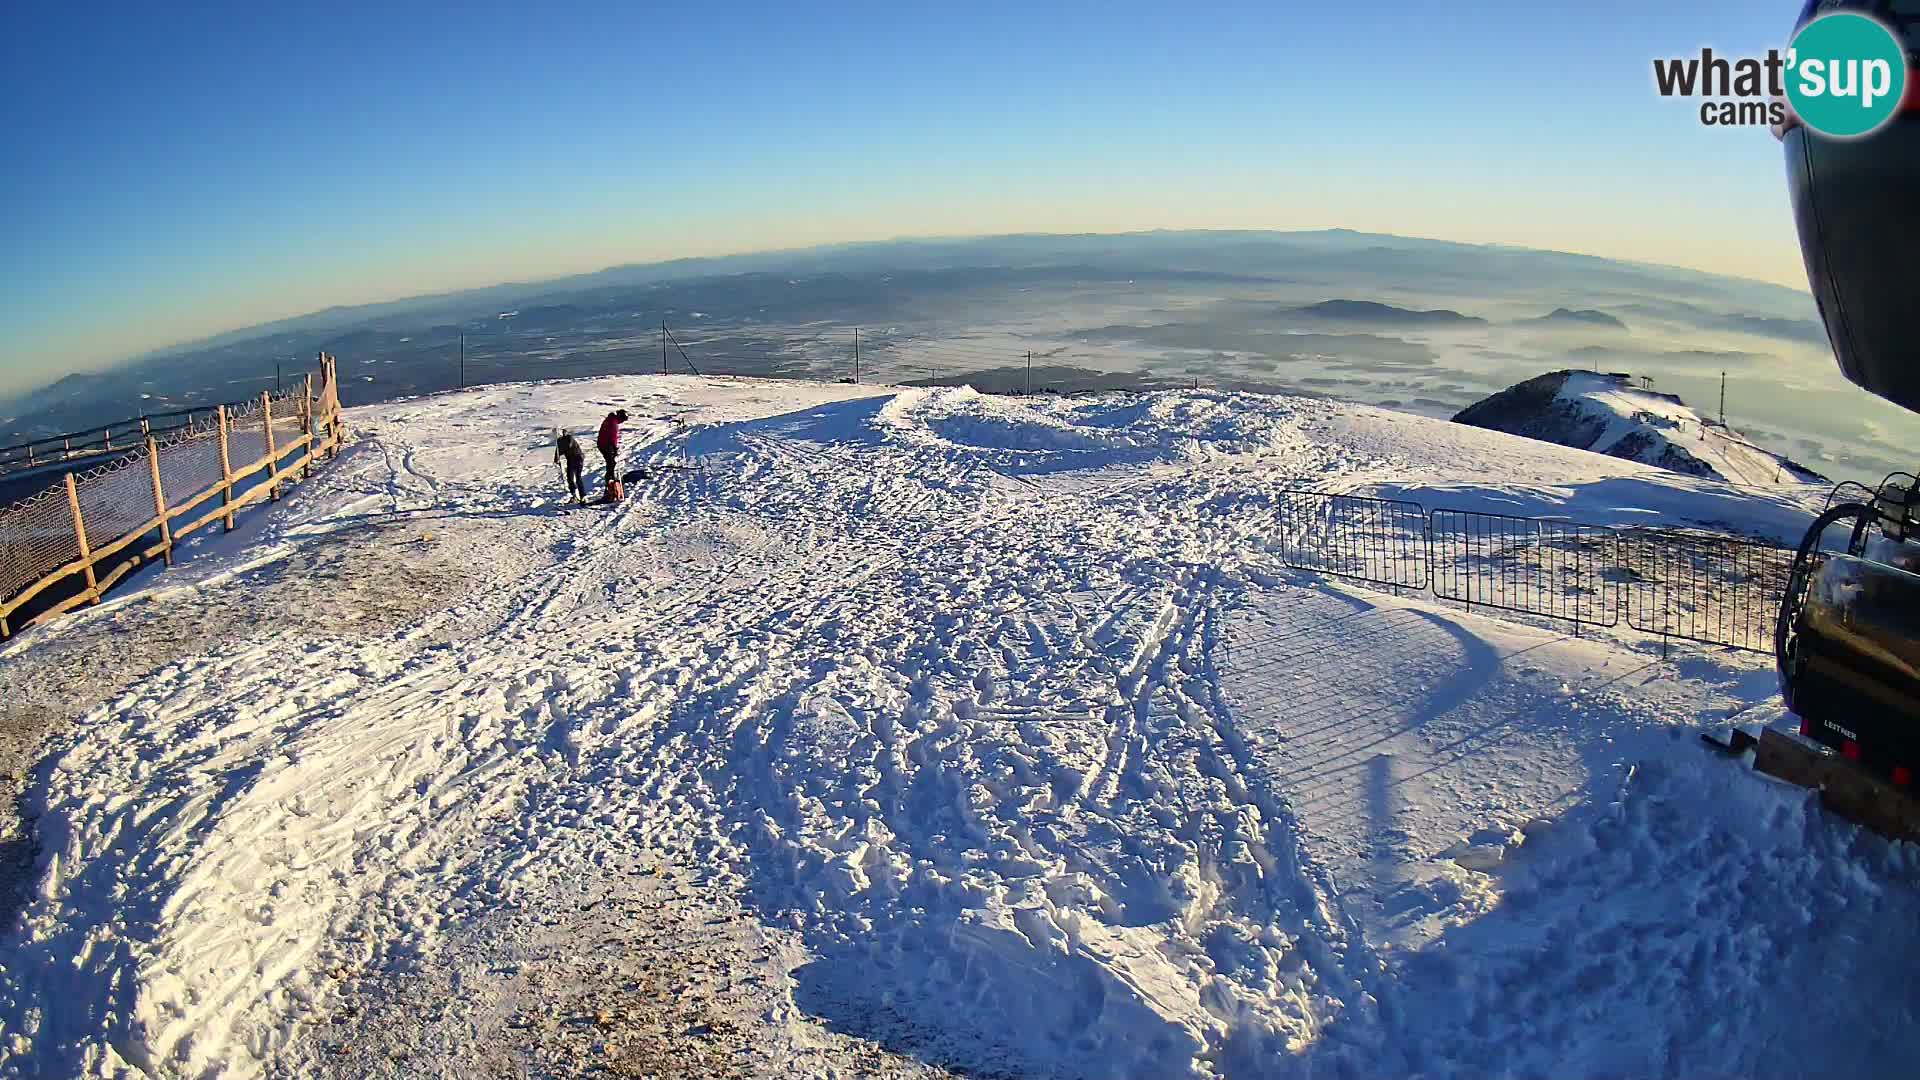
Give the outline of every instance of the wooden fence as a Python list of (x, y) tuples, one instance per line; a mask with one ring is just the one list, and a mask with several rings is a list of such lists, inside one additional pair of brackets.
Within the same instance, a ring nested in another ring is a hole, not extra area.
[[(172, 566), (176, 545), (216, 521), (231, 532), (236, 512), (261, 499), (277, 499), (285, 485), (310, 473), (317, 459), (337, 455), (344, 436), (335, 360), (321, 353), (318, 373), (305, 376), (295, 389), (238, 406), (217, 408), (212, 425), (186, 427), (162, 436), (151, 434), (111, 462), (80, 473), (70, 472), (46, 491), (0, 510), (0, 630), (0, 637), (45, 622), (84, 604), (95, 604), (127, 574), (159, 557)], [(78, 576), (81, 588), (51, 604), (35, 603), (51, 588)], [(19, 628), (13, 625), (29, 605), (39, 608)]]

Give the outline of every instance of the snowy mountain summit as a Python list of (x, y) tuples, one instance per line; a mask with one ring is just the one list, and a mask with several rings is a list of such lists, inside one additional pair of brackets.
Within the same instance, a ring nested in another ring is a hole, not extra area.
[(1761, 448), (1727, 426), (1701, 416), (1677, 396), (1635, 386), (1630, 374), (1605, 374), (1563, 370), (1528, 379), (1462, 410), (1453, 421), (1626, 459), (1698, 477), (1748, 485), (1824, 482), (1825, 478), (1786, 457)]
[[(1193, 389), (1074, 397), (725, 377), (640, 375), (482, 387), (349, 409), (344, 453), (227, 533), (207, 529), (108, 600), (0, 644), (0, 732), (46, 718), (18, 799), (0, 799), (0, 1076), (302, 1078), (655, 1075), (889, 1078), (1642, 1077), (1909, 1076), (1920, 1017), (1920, 853), (1830, 817), (1814, 794), (1701, 749), (1701, 728), (1787, 726), (1771, 656), (1667, 644), (1620, 624), (1582, 628), (1301, 568), (1389, 535), (1328, 512), (1332, 496), (1387, 497), (1432, 510), (1799, 537), (1824, 491), (1741, 487), (1431, 418), (1324, 399)], [(611, 409), (630, 412), (622, 464), (640, 475), (614, 505), (570, 504), (549, 433), (589, 435)], [(1459, 564), (1421, 515), (1400, 514), (1395, 535), (1427, 583)], [(1524, 569), (1506, 552), (1486, 572)]]

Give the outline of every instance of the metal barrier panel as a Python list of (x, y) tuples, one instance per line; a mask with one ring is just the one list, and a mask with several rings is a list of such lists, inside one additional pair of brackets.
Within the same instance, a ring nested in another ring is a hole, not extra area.
[(1611, 528), (1476, 512), (1437, 510), (1432, 514), (1430, 533), (1434, 595), (1476, 606), (1559, 619), (1606, 628), (1618, 624), (1621, 603), (1616, 534)]
[(1777, 609), (1786, 591), (1795, 551), (1767, 544), (1705, 534), (1635, 531), (1621, 537), (1623, 575), (1627, 584), (1627, 621), (1632, 628), (1646, 633), (1757, 652), (1771, 652)]
[(1429, 577), (1425, 537), (1427, 516), (1421, 506), (1409, 502), (1303, 491), (1285, 490), (1277, 493), (1282, 529), (1280, 548), (1282, 560), (1290, 567), (1390, 586), (1426, 589)]

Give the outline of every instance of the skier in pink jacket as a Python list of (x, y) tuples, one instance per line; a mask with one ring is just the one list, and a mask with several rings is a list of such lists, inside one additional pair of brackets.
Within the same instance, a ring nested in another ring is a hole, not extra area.
[(597, 436), (597, 446), (604, 459), (606, 467), (606, 483), (609, 490), (618, 478), (617, 463), (621, 434), (621, 425), (629, 419), (627, 410), (621, 409), (611, 413), (604, 419)]

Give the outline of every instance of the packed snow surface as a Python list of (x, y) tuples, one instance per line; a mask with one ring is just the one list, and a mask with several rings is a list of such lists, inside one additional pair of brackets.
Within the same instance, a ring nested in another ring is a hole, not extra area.
[[(1782, 722), (1764, 658), (1682, 649), (1469, 613), (1420, 595), (1371, 592), (1283, 567), (1280, 489), (1384, 492), (1440, 505), (1611, 522), (1725, 525), (1790, 537), (1816, 491), (1754, 492), (1493, 432), (1327, 401), (1202, 392), (1028, 402), (943, 390), (643, 377), (491, 388), (353, 410), (354, 447), (287, 498), (135, 591), (11, 644), (0, 663), (29, 666), (71, 636), (204, 609), (232, 631), (120, 689), (50, 745), (27, 798), (40, 850), (28, 899), (0, 946), (0, 1065), (14, 1074), (312, 1075), (341, 1052), (358, 1072), (473, 1076), (508, 1029), (562, 1039), (577, 997), (616, 972), (658, 1002), (694, 993), (730, 1002), (746, 1071), (827, 1074), (917, 1067), (1009, 1076), (1728, 1076), (1905, 1074), (1914, 1059), (1920, 859), (1826, 815), (1814, 796), (1702, 751), (1700, 726)], [(555, 427), (587, 432), (614, 406), (630, 409), (629, 460), (650, 472), (616, 507), (567, 507), (549, 449)], [(704, 935), (727, 976), (651, 984), (657, 950), (691, 951)], [(622, 930), (655, 909), (698, 924)], [(356, 1025), (380, 1040), (380, 1057), (352, 1058)]]

